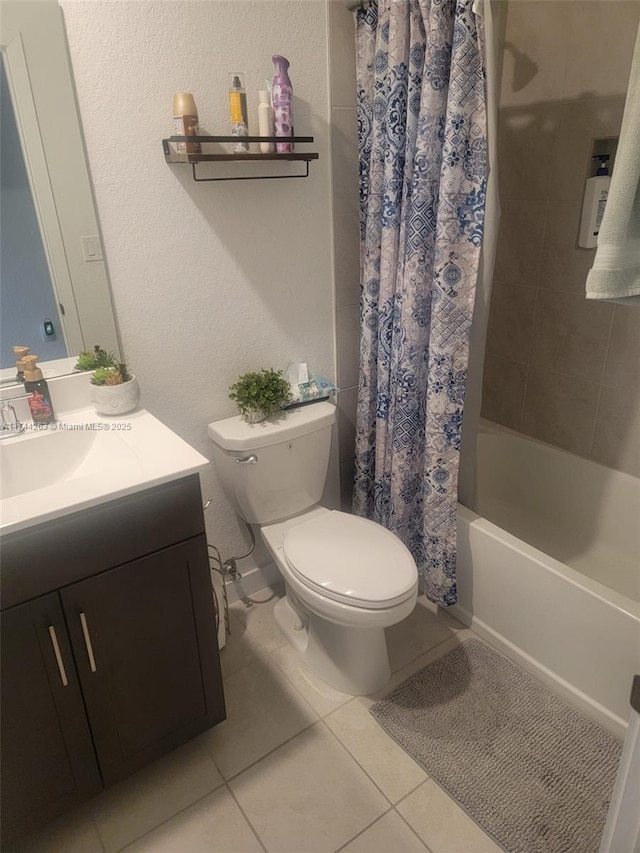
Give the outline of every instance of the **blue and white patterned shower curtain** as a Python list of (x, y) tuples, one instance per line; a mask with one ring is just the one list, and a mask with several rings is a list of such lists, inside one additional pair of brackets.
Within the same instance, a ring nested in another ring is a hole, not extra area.
[(456, 511), (459, 450), (472, 314), (483, 229), (487, 163), (487, 143), (484, 71), (480, 39), (481, 21), (472, 10), (472, 0), (382, 0), (357, 14), (356, 36), (360, 172), (361, 273), (361, 346), (356, 438), (355, 513), (374, 519), (397, 534), (415, 556), (424, 592), (436, 603), (450, 605), (456, 602)]

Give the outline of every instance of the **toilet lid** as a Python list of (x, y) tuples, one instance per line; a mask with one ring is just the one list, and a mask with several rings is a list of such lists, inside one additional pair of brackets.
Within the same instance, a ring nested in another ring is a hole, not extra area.
[(418, 580), (415, 562), (409, 551), (394, 534), (372, 521), (338, 511), (329, 511), (290, 529), (284, 535), (283, 551), (292, 572), (306, 585), (328, 597), (351, 605), (377, 609), (389, 607), (402, 602), (413, 594)]

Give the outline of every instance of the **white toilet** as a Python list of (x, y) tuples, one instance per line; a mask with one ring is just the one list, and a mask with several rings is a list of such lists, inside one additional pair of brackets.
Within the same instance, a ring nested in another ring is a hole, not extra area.
[(238, 416), (209, 424), (208, 433), (214, 444), (214, 463), (224, 490), (239, 516), (257, 526), (286, 583), (286, 596), (275, 607), (274, 616), (283, 633), (314, 671), (329, 684), (342, 691), (358, 695), (376, 692), (388, 682), (390, 671), (384, 629), (406, 618), (415, 607), (418, 587), (417, 568), (409, 551), (394, 534), (367, 519), (328, 509), (319, 504), (327, 472), (335, 407), (326, 401), (288, 410), (257, 424), (247, 424)]

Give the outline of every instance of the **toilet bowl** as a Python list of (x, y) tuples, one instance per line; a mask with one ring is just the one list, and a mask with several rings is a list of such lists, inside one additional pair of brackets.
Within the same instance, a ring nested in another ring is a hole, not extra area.
[(384, 629), (406, 618), (415, 607), (418, 582), (415, 564), (409, 552), (395, 536), (377, 524), (359, 517), (317, 506), (300, 516), (261, 528), (261, 534), (285, 581), (287, 594), (276, 606), (274, 614), (278, 626), (315, 672), (330, 685), (344, 692), (359, 695), (375, 692), (388, 683), (390, 672)]
[(274, 617), (286, 638), (320, 677), (336, 689), (358, 696), (380, 690), (391, 676), (384, 629), (406, 618), (415, 607), (418, 589), (417, 568), (409, 551), (394, 534), (372, 521), (319, 505), (328, 464), (331, 430), (336, 410), (330, 403), (316, 403), (304, 408), (292, 410), (265, 423), (250, 425), (235, 417), (210, 424), (208, 432), (214, 443), (214, 462), (225, 492), (238, 513), (248, 522), (259, 525), (260, 533), (285, 582), (286, 596), (275, 606)]

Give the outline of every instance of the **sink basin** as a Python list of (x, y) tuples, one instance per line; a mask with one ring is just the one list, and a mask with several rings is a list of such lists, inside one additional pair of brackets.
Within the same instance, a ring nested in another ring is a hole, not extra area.
[(51, 429), (32, 431), (0, 442), (0, 531), (4, 534), (17, 530), (165, 482), (198, 472), (208, 465), (208, 460), (144, 409), (119, 418), (101, 417), (91, 409), (75, 411)]
[(136, 457), (132, 450), (120, 440), (116, 432), (84, 430), (63, 430), (30, 435), (23, 439), (6, 440), (0, 446), (0, 498), (4, 500), (11, 497), (65, 482), (70, 479), (85, 476), (92, 470), (97, 473), (101, 468), (112, 471), (114, 466), (135, 465)]

